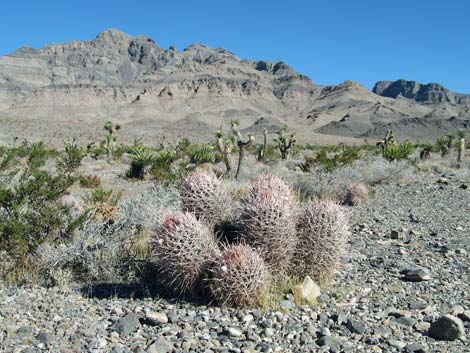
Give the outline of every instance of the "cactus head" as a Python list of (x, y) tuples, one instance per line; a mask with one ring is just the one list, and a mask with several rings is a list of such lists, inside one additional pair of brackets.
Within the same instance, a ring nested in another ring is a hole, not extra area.
[(208, 280), (208, 285), (215, 299), (222, 304), (235, 307), (252, 307), (262, 305), (266, 298), (269, 287), (270, 276), (262, 258), (255, 250), (246, 245), (239, 244), (228, 246), (210, 267), (210, 276)]
[(263, 175), (254, 182), (247, 196), (242, 200), (241, 215), (242, 239), (248, 244), (259, 251), (261, 255), (264, 259), (270, 271), (275, 274), (285, 272), (289, 266), (296, 247), (295, 220), (297, 209), (297, 203), (294, 197), (292, 190), (283, 180), (276, 176), (272, 175)]
[(183, 181), (180, 192), (183, 211), (192, 212), (196, 217), (211, 226), (230, 220), (233, 216), (233, 211), (232, 207), (233, 201), (230, 194), (219, 178), (213, 172), (198, 170), (187, 176)]
[(366, 185), (360, 182), (356, 182), (356, 183), (351, 184), (348, 188), (346, 196), (346, 203), (353, 206), (362, 204), (367, 203), (367, 202), (369, 198), (369, 191)]
[(297, 225), (299, 240), (295, 257), (295, 274), (302, 278), (308, 275), (322, 286), (327, 285), (334, 277), (335, 271), (339, 268), (342, 255), (345, 253), (349, 234), (348, 221), (342, 207), (333, 201), (329, 200), (322, 200), (308, 203), (299, 217)]
[(153, 248), (160, 268), (171, 289), (178, 293), (193, 292), (197, 291), (200, 283), (201, 276), (207, 264), (212, 261), (217, 256), (219, 252), (216, 241), (212, 232), (193, 215), (189, 213), (174, 212), (167, 215), (167, 216), (157, 231), (154, 241)]

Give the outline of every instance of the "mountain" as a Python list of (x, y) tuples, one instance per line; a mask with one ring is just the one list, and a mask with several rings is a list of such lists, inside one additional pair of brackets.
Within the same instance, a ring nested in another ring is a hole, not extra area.
[(393, 127), (405, 138), (429, 138), (441, 132), (467, 124), (470, 118), (468, 96), (455, 94), (442, 87), (404, 83), (378, 82), (373, 92), (351, 80), (335, 86), (321, 86), (283, 62), (243, 60), (224, 48), (210, 48), (201, 44), (193, 44), (181, 51), (173, 47), (163, 48), (145, 35), (133, 36), (114, 29), (102, 31), (94, 40), (51, 44), (39, 49), (24, 47), (0, 59), (0, 144), (10, 144), (14, 137), (45, 140), (56, 144), (73, 137), (85, 143), (94, 140), (101, 134), (104, 121), (111, 120), (123, 125), (122, 137), (130, 141), (137, 138), (153, 144), (185, 137), (199, 140), (212, 139), (214, 133), (221, 125), (227, 128), (232, 119), (239, 120), (244, 130), (258, 132), (266, 125), (271, 133), (284, 123), (297, 133), (299, 141), (329, 143), (337, 141), (352, 142), (381, 137), (386, 129)]

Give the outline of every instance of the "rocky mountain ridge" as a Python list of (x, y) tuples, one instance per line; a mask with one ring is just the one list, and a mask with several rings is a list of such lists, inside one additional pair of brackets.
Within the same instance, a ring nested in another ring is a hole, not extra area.
[(285, 63), (241, 59), (222, 47), (214, 49), (201, 44), (193, 44), (181, 51), (173, 47), (165, 49), (145, 35), (134, 36), (112, 29), (101, 32), (94, 40), (51, 44), (39, 49), (23, 47), (9, 55), (0, 58), (0, 122), (4, 128), (0, 132), (0, 143), (9, 144), (14, 136), (45, 140), (55, 143), (74, 137), (85, 142), (96, 139), (105, 120), (112, 120), (123, 124), (128, 140), (139, 139), (157, 144), (161, 139), (174, 140), (183, 137), (198, 139), (212, 138), (213, 132), (222, 125), (227, 127), (232, 119), (238, 119), (245, 130), (259, 130), (261, 125), (269, 126), (271, 134), (282, 123), (298, 133), (298, 140), (318, 143), (345, 142), (356, 142), (380, 137), (387, 128), (394, 127), (403, 138), (430, 138), (444, 131), (467, 125), (470, 118), (468, 97), (435, 87), (379, 82), (373, 92), (351, 80), (335, 86), (320, 86)]

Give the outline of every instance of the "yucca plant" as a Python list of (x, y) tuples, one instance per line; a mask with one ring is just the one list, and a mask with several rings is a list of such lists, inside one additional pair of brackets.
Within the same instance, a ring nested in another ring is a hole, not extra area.
[(145, 168), (153, 163), (156, 157), (156, 153), (143, 145), (144, 144), (137, 144), (132, 147), (129, 153), (132, 159), (131, 161), (130, 168), (128, 172), (128, 177), (133, 178), (137, 178), (143, 180), (145, 172)]
[(387, 160), (391, 161), (407, 159), (415, 150), (416, 148), (414, 144), (408, 141), (406, 141), (400, 144), (396, 144), (394, 143), (389, 145), (385, 151), (384, 149), (384, 156)]
[(186, 153), (189, 158), (191, 163), (198, 165), (205, 163), (213, 163), (215, 160), (215, 156), (214, 147), (210, 144), (192, 144), (186, 147)]
[(106, 153), (107, 157), (114, 154), (116, 143), (116, 139), (117, 130), (118, 132), (121, 128), (122, 127), (118, 124), (114, 124), (110, 121), (107, 121), (104, 126), (104, 130), (108, 133), (107, 134), (104, 141), (102, 141), (102, 147), (106, 148)]

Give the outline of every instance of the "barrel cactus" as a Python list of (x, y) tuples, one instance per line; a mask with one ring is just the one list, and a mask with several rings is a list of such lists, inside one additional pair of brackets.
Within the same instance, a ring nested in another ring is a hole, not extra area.
[(201, 276), (205, 269), (207, 264), (213, 260), (219, 253), (217, 243), (212, 232), (191, 213), (174, 212), (169, 214), (165, 219), (157, 231), (154, 244), (154, 251), (161, 270), (164, 274), (170, 288), (179, 293), (191, 292), (193, 293), (197, 292)]
[(349, 205), (353, 206), (363, 204), (367, 202), (369, 198), (369, 191), (366, 185), (360, 182), (358, 182), (350, 185), (347, 190), (346, 199), (346, 203)]
[(322, 286), (327, 285), (334, 277), (335, 272), (339, 267), (341, 258), (346, 249), (349, 234), (349, 230), (347, 218), (341, 206), (330, 200), (320, 200), (308, 204), (300, 215), (297, 223), (298, 235), (298, 240), (297, 249), (295, 257), (295, 274), (301, 277), (309, 276)]
[(292, 190), (283, 180), (276, 176), (270, 175), (263, 175), (254, 182), (246, 197), (242, 200), (240, 221), (242, 230), (242, 239), (248, 244), (259, 251), (266, 263), (271, 273), (278, 274), (287, 271), (296, 247), (296, 223), (297, 203), (294, 197)]
[(221, 181), (213, 172), (207, 171), (195, 171), (186, 177), (183, 181), (181, 188), (181, 200), (183, 210), (192, 213), (199, 219), (212, 226), (230, 220), (233, 214), (232, 207), (233, 201), (230, 194)]
[(253, 249), (246, 245), (238, 244), (236, 245), (229, 245), (216, 260), (212, 263), (209, 273), (208, 286), (215, 299), (222, 304), (235, 307), (252, 307), (260, 305), (266, 300), (270, 281), (270, 275), (261, 256)]

